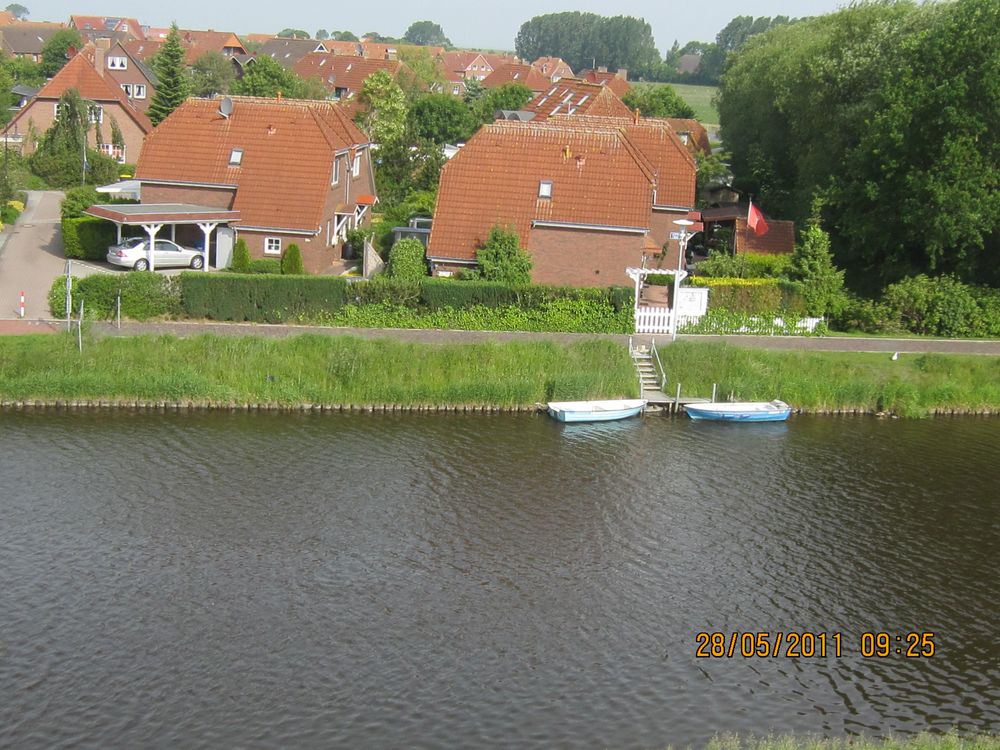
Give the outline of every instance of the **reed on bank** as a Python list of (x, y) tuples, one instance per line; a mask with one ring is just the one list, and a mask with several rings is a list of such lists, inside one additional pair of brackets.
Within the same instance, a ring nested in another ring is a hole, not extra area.
[(1000, 357), (941, 354), (901, 354), (895, 362), (889, 354), (759, 350), (707, 342), (677, 342), (658, 349), (670, 382), (665, 389), (672, 396), (677, 383), (681, 383), (684, 395), (710, 396), (713, 384), (717, 384), (718, 400), (727, 400), (731, 393), (736, 400), (768, 400), (779, 398), (796, 408), (811, 411), (856, 410), (866, 412), (887, 412), (906, 417), (926, 416), (936, 411), (1000, 411)]
[(838, 739), (785, 735), (762, 738), (744, 737), (732, 734), (719, 736), (710, 741), (707, 746), (708, 750), (1000, 750), (1000, 736), (981, 734), (962, 736), (955, 732), (936, 734), (923, 732), (909, 737), (890, 737), (882, 739), (863, 737), (853, 737)]
[(82, 355), (74, 339), (66, 335), (0, 338), (0, 398), (7, 400), (120, 399), (290, 405), (307, 404), (491, 405), (496, 406), (530, 405), (540, 401), (635, 396), (639, 386), (626, 350), (611, 341), (593, 340), (565, 345), (553, 342), (522, 342), (467, 344), (414, 344), (382, 339), (304, 335), (286, 339), (201, 335), (188, 338), (157, 336), (85, 339)]

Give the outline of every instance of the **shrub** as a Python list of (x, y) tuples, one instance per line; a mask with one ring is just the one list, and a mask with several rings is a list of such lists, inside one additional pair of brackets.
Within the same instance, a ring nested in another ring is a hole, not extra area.
[(789, 278), (800, 282), (799, 290), (804, 302), (806, 310), (810, 315), (821, 316), (831, 312), (836, 313), (847, 303), (844, 286), (844, 271), (838, 269), (834, 266), (829, 237), (815, 218), (803, 233), (800, 241), (796, 246), (788, 268)]
[(425, 259), (425, 249), (420, 241), (413, 239), (401, 239), (394, 244), (390, 250), (386, 273), (390, 278), (406, 280), (418, 280), (427, 276), (427, 267)]
[(181, 308), (187, 317), (232, 321), (279, 322), (317, 316), (323, 312), (339, 308), (344, 304), (347, 281), (336, 277), (322, 276), (301, 276), (183, 273), (178, 276)]
[(482, 247), (477, 250), (476, 257), (481, 277), (488, 281), (497, 281), (514, 285), (530, 285), (532, 262), (530, 256), (521, 248), (519, 235), (511, 229), (494, 226)]
[(955, 337), (984, 335), (986, 328), (986, 322), (971, 288), (952, 276), (931, 277), (921, 274), (887, 286), (882, 295), (891, 320), (897, 321), (902, 328), (913, 333)]
[(96, 187), (92, 185), (85, 185), (67, 189), (61, 205), (61, 218), (66, 219), (84, 217), (83, 211), (92, 205), (104, 202), (101, 194), (97, 192)]
[(0, 223), (5, 224), (14, 224), (21, 213), (13, 204), (12, 206), (13, 200), (0, 208)]
[(104, 220), (91, 217), (62, 219), (63, 244), (66, 257), (88, 260), (103, 260), (106, 256), (108, 248), (116, 242), (116, 231), (114, 225)]
[(231, 266), (231, 270), (237, 273), (250, 273), (251, 259), (246, 242), (242, 239), (238, 239), (234, 246), (233, 256)]
[[(126, 272), (128, 273), (98, 274), (72, 280), (73, 315), (77, 314), (81, 299), (84, 303), (84, 316), (89, 319), (109, 319), (115, 315), (117, 295), (121, 293), (121, 313), (123, 317), (139, 320), (175, 315), (180, 309), (179, 289), (172, 278), (151, 272)], [(61, 318), (65, 316), (65, 276), (60, 276), (54, 281), (49, 294), (50, 311), (54, 317)]]
[(696, 322), (681, 325), (679, 332), (690, 334), (712, 334), (717, 335), (730, 334), (771, 335), (822, 335), (828, 332), (827, 325), (820, 323), (813, 332), (807, 331), (802, 325), (802, 316), (791, 313), (778, 315), (772, 314), (762, 314), (756, 315), (723, 309), (711, 309)]
[(306, 273), (304, 267), (303, 261), (300, 249), (297, 244), (291, 243), (287, 248), (281, 257), (280, 268), (282, 274), (289, 275), (302, 275)]
[(696, 267), (696, 273), (700, 276), (738, 278), (777, 278), (785, 275), (791, 260), (790, 256), (781, 254), (758, 254), (750, 253), (732, 254), (726, 251), (711, 251), (708, 258), (698, 263)]
[(274, 258), (251, 259), (249, 266), (249, 273), (254, 274), (282, 274), (281, 260)]

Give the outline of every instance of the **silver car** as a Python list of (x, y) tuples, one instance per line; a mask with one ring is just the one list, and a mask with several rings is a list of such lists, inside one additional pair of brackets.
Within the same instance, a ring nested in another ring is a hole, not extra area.
[[(181, 246), (172, 241), (164, 239), (156, 239), (154, 247), (155, 268), (182, 267), (189, 267), (193, 269), (201, 269), (204, 265), (204, 258), (201, 250)], [(134, 237), (121, 241), (123, 243), (109, 247), (106, 258), (109, 263), (142, 271), (149, 269), (147, 254), (148, 238)]]

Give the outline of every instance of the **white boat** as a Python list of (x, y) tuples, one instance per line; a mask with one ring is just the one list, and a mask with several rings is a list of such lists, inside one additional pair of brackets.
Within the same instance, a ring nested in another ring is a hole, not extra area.
[(696, 420), (731, 421), (742, 422), (771, 422), (787, 420), (791, 412), (791, 407), (783, 401), (777, 400), (769, 402), (742, 402), (720, 403), (688, 404), (685, 408), (690, 418)]
[(647, 401), (643, 399), (619, 399), (613, 400), (579, 401), (569, 402), (548, 402), (547, 407), (549, 415), (560, 422), (587, 422), (620, 420), (638, 415), (646, 407)]

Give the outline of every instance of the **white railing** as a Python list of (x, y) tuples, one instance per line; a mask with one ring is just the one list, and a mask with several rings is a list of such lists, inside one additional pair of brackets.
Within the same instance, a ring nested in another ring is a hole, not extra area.
[(669, 333), (671, 329), (671, 324), (672, 312), (670, 308), (664, 307), (640, 307), (635, 309), (635, 329), (636, 333)]

